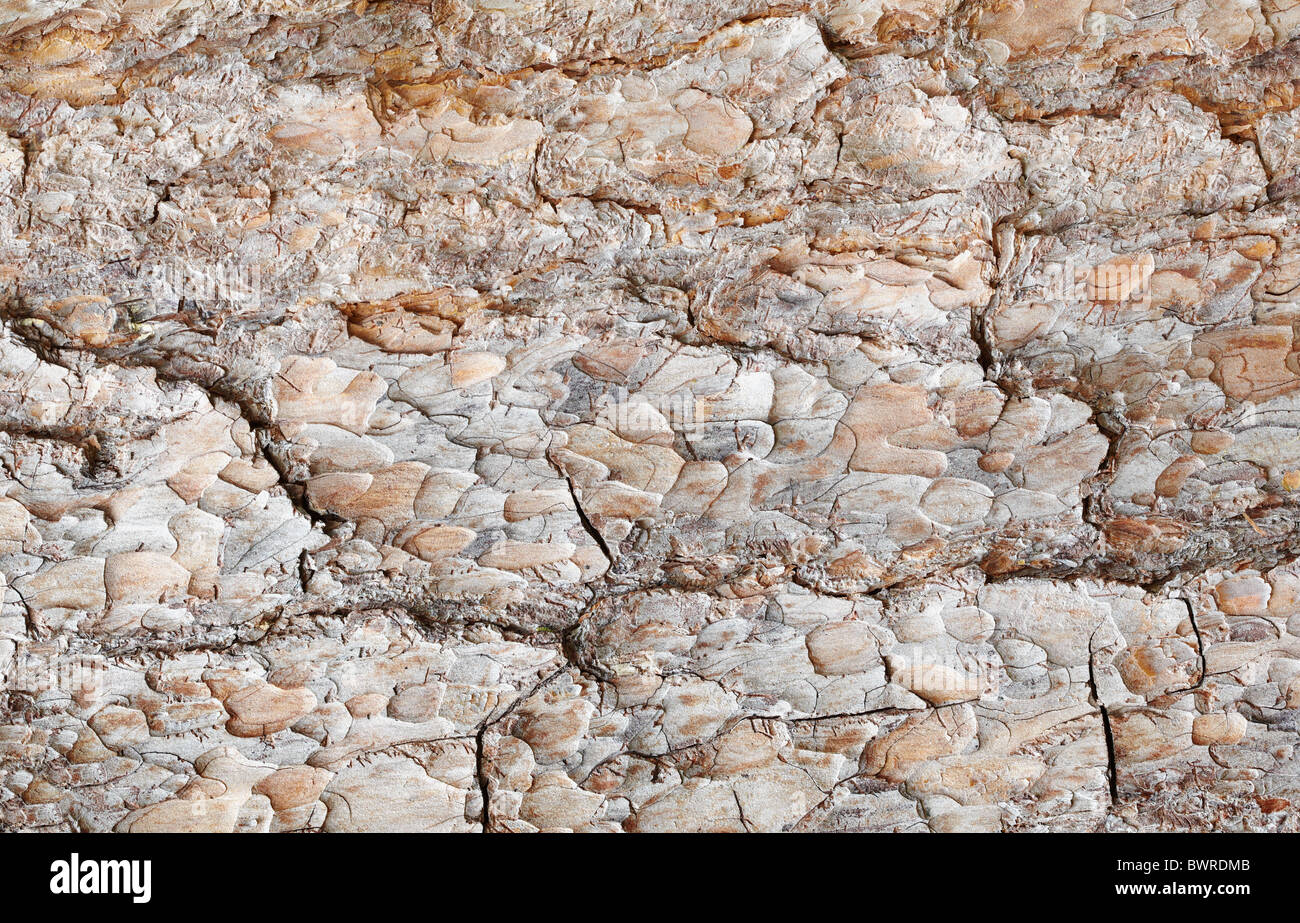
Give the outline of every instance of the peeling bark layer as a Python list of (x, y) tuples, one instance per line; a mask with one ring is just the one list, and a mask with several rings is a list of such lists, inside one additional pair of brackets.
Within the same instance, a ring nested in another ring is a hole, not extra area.
[(1300, 531), (1300, 8), (1285, 1), (865, 0), (564, 3), (0, 0), (0, 826), (22, 830), (863, 831), (1296, 829), (1300, 778)]

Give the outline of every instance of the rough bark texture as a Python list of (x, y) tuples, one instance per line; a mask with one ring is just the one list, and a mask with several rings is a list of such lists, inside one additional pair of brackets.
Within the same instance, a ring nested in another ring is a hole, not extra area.
[(819, 0), (504, 0), (359, 3), (306, 0), (0, 0), (0, 670), (0, 826), (44, 830), (1017, 830), (1296, 829), (1300, 794), (1300, 531), (1300, 8), (1294, 0)]

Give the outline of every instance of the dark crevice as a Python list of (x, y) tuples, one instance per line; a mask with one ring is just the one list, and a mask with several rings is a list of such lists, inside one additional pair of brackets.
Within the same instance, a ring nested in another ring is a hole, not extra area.
[(1119, 805), (1118, 776), (1115, 741), (1108, 708), (1102, 701), (1098, 691), (1095, 672), (1095, 651), (1090, 639), (1088, 666), (1088, 681), (1091, 702), (1097, 707), (1101, 720), (1107, 755), (1107, 777), (1112, 809)]
[(1199, 664), (1199, 674), (1195, 683), (1185, 691), (1190, 691), (1200, 688), (1205, 682), (1208, 676), (1207, 661), (1204, 640), (1197, 621), (1193, 603), (1188, 597), (1179, 597), (1186, 607), (1190, 624), (1196, 639)]
[(1102, 721), (1103, 729), (1107, 751), (1107, 758), (1108, 766), (1107, 771), (1110, 796), (1113, 806), (1118, 806), (1119, 800), (1115, 743), (1108, 710), (1105, 706), (1097, 703)]
[(575, 510), (579, 520), (584, 529), (601, 550), (608, 563), (608, 567), (612, 571), (614, 564), (614, 556), (606, 540), (591, 520), (580, 502), (580, 498), (571, 476), (566, 473), (564, 475)]

